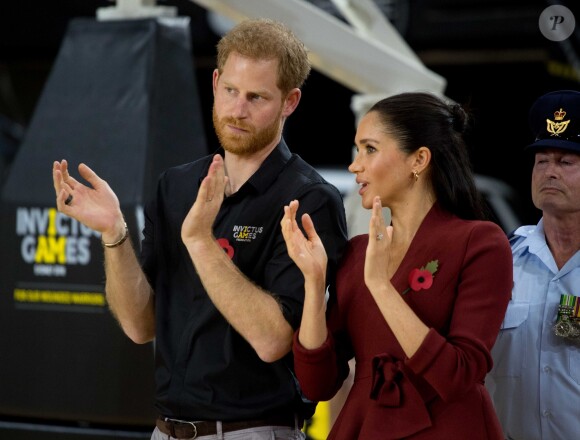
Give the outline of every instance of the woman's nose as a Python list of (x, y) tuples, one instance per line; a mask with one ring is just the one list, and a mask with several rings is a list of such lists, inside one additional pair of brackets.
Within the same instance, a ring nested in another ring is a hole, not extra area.
[(348, 171), (352, 173), (356, 173), (360, 171), (361, 169), (361, 167), (357, 159), (357, 157), (355, 157), (351, 164), (348, 167)]

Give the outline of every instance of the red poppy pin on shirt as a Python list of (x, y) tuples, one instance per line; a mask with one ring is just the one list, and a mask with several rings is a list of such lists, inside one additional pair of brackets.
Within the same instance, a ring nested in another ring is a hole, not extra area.
[(438, 268), (438, 260), (432, 260), (424, 266), (420, 268), (415, 268), (411, 270), (408, 277), (409, 287), (402, 292), (403, 295), (407, 293), (411, 290), (417, 292), (424, 289), (428, 289), (432, 286), (433, 282), (434, 275)]
[(217, 242), (224, 251), (229, 257), (231, 259), (233, 258), (234, 254), (234, 249), (230, 244), (227, 238), (220, 238), (216, 240)]

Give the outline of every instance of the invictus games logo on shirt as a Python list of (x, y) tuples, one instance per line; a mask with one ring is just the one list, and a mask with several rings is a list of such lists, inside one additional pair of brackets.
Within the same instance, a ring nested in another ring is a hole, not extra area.
[(233, 238), (237, 241), (246, 242), (250, 242), (256, 239), (258, 235), (262, 233), (264, 227), (260, 226), (247, 226), (235, 225), (233, 228)]

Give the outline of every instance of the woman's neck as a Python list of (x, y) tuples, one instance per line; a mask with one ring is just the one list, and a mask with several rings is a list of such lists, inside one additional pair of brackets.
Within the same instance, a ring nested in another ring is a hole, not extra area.
[(415, 200), (410, 200), (397, 206), (391, 207), (391, 223), (393, 226), (393, 244), (408, 247), (426, 216), (433, 206), (436, 200), (434, 196), (425, 195)]

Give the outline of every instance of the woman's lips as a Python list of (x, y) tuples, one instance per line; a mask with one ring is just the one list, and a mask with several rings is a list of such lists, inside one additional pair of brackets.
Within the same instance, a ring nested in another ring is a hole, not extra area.
[(360, 187), (358, 193), (362, 196), (366, 190), (366, 189), (368, 185), (367, 183), (359, 183)]

